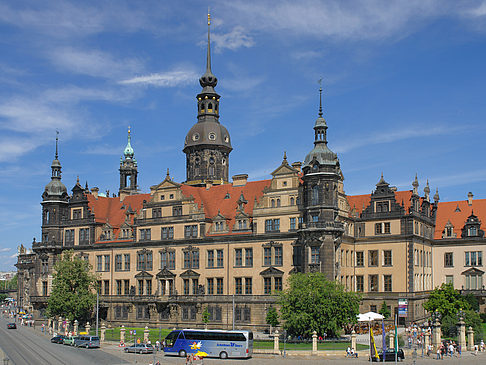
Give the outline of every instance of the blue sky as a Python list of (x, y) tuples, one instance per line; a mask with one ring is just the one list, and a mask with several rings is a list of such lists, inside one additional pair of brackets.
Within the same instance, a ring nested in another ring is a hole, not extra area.
[(196, 121), (196, 95), (201, 91), (198, 81), (205, 68), (206, 12), (209, 4), (212, 16), (213, 73), (219, 78), (221, 123), (229, 129), (234, 149), (230, 156), (230, 174), (248, 173), (251, 180), (265, 179), (280, 163), (285, 150), (290, 161), (302, 161), (313, 145), (313, 126), (318, 110), (318, 79), (323, 78), (325, 118), (328, 124), (329, 147), (339, 154), (348, 194), (370, 193), (383, 171), (386, 180), (400, 189), (408, 189), (417, 172), (422, 190), (428, 178), (433, 192), (437, 186), (442, 200), (463, 200), (471, 190), (477, 198), (486, 198), (486, 168), (484, 162), (486, 60), (486, 1), (319, 1), (309, 0), (273, 2), (268, 0), (196, 1), (0, 1), (0, 183), (1, 187), (0, 270), (12, 270), (18, 244), (29, 247), (33, 237), (40, 238), (40, 201), (44, 187), (49, 181), (56, 129), (60, 130), (60, 153), (64, 184), (71, 190), (79, 174), (80, 182), (117, 192), (119, 160), (126, 142), (127, 125), (132, 125), (132, 142), (139, 165), (139, 183), (143, 192), (164, 179), (167, 167), (175, 181), (185, 181), (185, 156), (182, 152), (185, 135)]

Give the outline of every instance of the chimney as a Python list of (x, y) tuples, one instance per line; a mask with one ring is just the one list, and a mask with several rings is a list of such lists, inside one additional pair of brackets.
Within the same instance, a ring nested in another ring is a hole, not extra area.
[(472, 192), (469, 192), (467, 196), (468, 198), (468, 205), (471, 206), (473, 201), (473, 196), (474, 196)]
[(96, 198), (94, 199), (98, 199), (98, 195), (99, 189), (98, 187), (93, 187), (91, 190), (91, 194)]
[(247, 182), (248, 176), (247, 174), (240, 174), (232, 176), (233, 181), (233, 185), (234, 187), (241, 186), (245, 186)]
[(290, 165), (294, 168), (300, 173), (301, 172), (301, 168), (302, 164), (301, 162), (294, 162)]

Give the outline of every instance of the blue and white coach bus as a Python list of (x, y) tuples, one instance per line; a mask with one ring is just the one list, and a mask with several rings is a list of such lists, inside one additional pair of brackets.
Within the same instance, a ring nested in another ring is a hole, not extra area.
[(174, 330), (167, 335), (165, 342), (164, 353), (170, 355), (177, 355), (181, 357), (185, 357), (189, 354), (193, 354), (201, 357), (218, 357), (223, 359), (228, 358), (251, 358), (253, 350), (253, 332), (244, 330), (239, 331), (209, 330), (183, 329), (181, 330)]

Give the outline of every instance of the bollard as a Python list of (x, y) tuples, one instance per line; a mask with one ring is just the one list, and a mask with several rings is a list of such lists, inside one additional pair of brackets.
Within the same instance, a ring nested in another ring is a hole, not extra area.
[(274, 354), (278, 354), (280, 353), (279, 348), (279, 333), (276, 329), (273, 335), (274, 339)]
[(144, 333), (144, 343), (148, 343), (149, 337), (149, 331), (148, 326), (145, 326)]
[(85, 332), (86, 330), (87, 335), (91, 335), (90, 334), (91, 327), (89, 322), (87, 322), (85, 328)]
[(315, 331), (313, 331), (312, 340), (312, 355), (317, 355), (317, 332)]
[(355, 331), (354, 332), (354, 328), (351, 334), (351, 348), (355, 353), (357, 349), (356, 348), (356, 343), (357, 335)]
[(395, 347), (395, 333), (391, 331), (389, 334), (389, 347), (390, 349), (394, 349)]
[(124, 326), (125, 325), (122, 325), (120, 331), (120, 344), (124, 344), (125, 342), (125, 334), (126, 330)]
[(467, 332), (468, 336), (468, 340), (467, 349), (469, 351), (473, 351), (474, 349), (474, 332), (471, 326), (470, 325)]
[(78, 335), (78, 330), (79, 324), (78, 320), (75, 320), (74, 322), (73, 335), (76, 336)]
[(100, 343), (104, 343), (105, 342), (105, 338), (106, 328), (105, 324), (103, 323), (101, 327), (100, 339)]
[(461, 347), (461, 349), (465, 349), (466, 347), (466, 325), (462, 317), (459, 320), (458, 324), (457, 322), (458, 330), (458, 335), (459, 333), (458, 340), (459, 343), (458, 343)]
[(69, 332), (70, 328), (70, 320), (68, 319), (66, 319), (65, 332), (66, 337), (70, 331)]

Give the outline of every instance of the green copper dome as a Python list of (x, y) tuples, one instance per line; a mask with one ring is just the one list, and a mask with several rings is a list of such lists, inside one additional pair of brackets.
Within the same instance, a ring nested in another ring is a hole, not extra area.
[(124, 155), (126, 159), (133, 159), (134, 153), (134, 151), (131, 145), (131, 137), (130, 132), (130, 128), (129, 126), (128, 133), (128, 141), (126, 146), (124, 150)]

